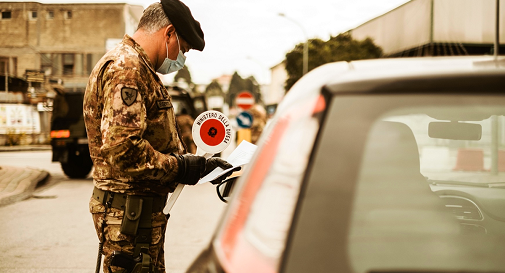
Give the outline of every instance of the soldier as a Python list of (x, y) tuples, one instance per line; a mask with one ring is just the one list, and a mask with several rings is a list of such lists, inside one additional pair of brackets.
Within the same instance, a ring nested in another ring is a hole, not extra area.
[(183, 141), (186, 146), (189, 153), (196, 153), (196, 146), (193, 140), (192, 133), (192, 128), (194, 121), (194, 119), (189, 115), (187, 110), (186, 108), (182, 108), (180, 115), (177, 116), (177, 122), (180, 127), (180, 129)]
[(137, 272), (165, 272), (163, 244), (168, 217), (163, 211), (168, 194), (173, 191), (179, 183), (193, 185), (202, 177), (217, 167), (225, 169), (232, 165), (218, 158), (204, 159), (204, 157), (188, 154), (179, 134), (170, 96), (156, 73), (168, 74), (182, 68), (185, 60), (184, 54), (191, 49), (202, 51), (205, 45), (203, 32), (187, 6), (178, 0), (163, 0), (149, 6), (143, 13), (137, 30), (132, 37), (125, 35), (121, 43), (103, 56), (91, 73), (84, 97), (84, 117), (88, 136), (90, 153), (95, 167), (93, 175), (94, 189), (89, 206), (100, 243), (97, 272), (100, 270), (101, 252), (104, 256), (104, 272), (114, 272), (125, 268)]

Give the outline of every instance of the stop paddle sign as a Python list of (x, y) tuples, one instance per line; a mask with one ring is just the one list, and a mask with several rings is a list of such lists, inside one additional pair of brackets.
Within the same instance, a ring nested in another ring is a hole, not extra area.
[[(214, 155), (221, 152), (228, 147), (232, 140), (232, 127), (228, 118), (220, 112), (211, 110), (201, 113), (196, 119), (193, 124), (192, 131), (193, 139), (197, 147), (197, 155), (203, 156), (208, 159)], [(163, 211), (165, 214), (169, 214), (178, 197), (184, 188), (184, 184), (180, 183), (170, 196)]]
[(232, 140), (232, 127), (228, 118), (220, 112), (211, 110), (201, 113), (195, 120), (193, 124), (192, 131), (193, 139), (197, 147), (206, 153), (215, 154), (220, 152), (227, 148)]

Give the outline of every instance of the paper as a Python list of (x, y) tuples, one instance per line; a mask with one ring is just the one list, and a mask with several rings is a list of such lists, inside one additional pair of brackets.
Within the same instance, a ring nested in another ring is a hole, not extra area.
[[(226, 160), (234, 167), (242, 166), (248, 163), (251, 159), (257, 147), (257, 146), (251, 143), (244, 140), (239, 144)], [(210, 173), (204, 177), (199, 180), (198, 184), (202, 184), (213, 180), (231, 171), (233, 168), (228, 169), (224, 170), (218, 167)]]

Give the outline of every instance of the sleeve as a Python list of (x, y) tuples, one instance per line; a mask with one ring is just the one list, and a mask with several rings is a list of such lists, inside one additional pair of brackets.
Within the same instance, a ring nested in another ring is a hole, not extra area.
[(143, 136), (146, 126), (146, 111), (145, 98), (147, 91), (138, 70), (132, 70), (108, 68), (103, 79), (103, 92), (104, 106), (102, 114), (101, 125), (102, 144), (101, 153), (107, 162), (119, 172), (138, 180), (158, 180), (162, 183), (173, 182), (178, 170), (176, 157), (157, 152)]

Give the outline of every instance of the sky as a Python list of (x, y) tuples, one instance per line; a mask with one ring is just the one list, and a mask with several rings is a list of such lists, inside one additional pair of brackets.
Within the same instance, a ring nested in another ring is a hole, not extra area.
[[(206, 45), (203, 52), (192, 50), (186, 54), (186, 62), (192, 77), (193, 82), (200, 84), (206, 84), (224, 74), (233, 74), (236, 70), (243, 79), (253, 75), (259, 83), (267, 85), (270, 81), (270, 68), (278, 64), (284, 60), (286, 54), (294, 48), (296, 44), (303, 42), (307, 39), (318, 38), (325, 40), (358, 26), (405, 3), (410, 0), (257, 0), (182, 0), (191, 10), (193, 15), (201, 24), (205, 37)], [(125, 3), (139, 5), (145, 7), (157, 0), (110, 0), (106, 1), (86, 0), (32, 0), (42, 3)], [(286, 16), (281, 18), (278, 13), (282, 13)]]

